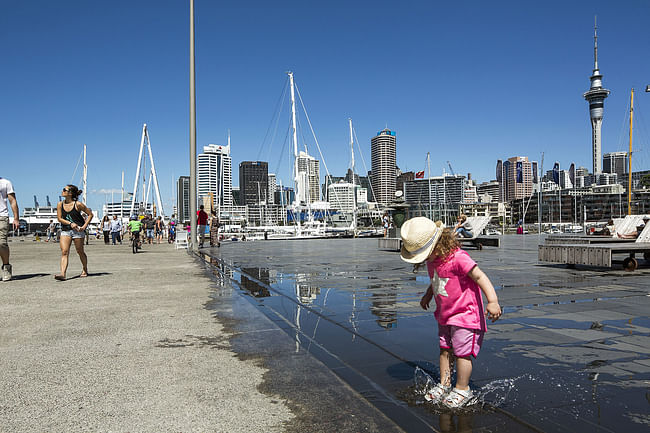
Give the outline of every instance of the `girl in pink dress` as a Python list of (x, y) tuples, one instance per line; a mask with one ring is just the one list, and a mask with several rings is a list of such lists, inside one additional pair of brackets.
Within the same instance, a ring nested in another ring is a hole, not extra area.
[[(440, 383), (427, 391), (425, 398), (434, 403), (440, 403), (451, 408), (458, 408), (472, 404), (475, 400), (469, 385), (473, 365), (472, 358), (478, 355), (486, 328), (486, 316), (494, 322), (501, 316), (502, 312), (493, 285), (467, 253), (461, 249), (452, 231), (444, 227), (440, 221), (434, 222), (422, 216), (406, 221), (401, 229), (402, 243), (401, 258), (417, 267), (426, 262), (431, 283), (420, 302), (421, 307), (427, 310), (433, 298), (436, 303), (435, 316), (438, 322), (438, 329), (440, 348)], [(452, 353), (457, 361), (457, 379), (455, 387), (451, 387)], [(487, 304), (484, 312), (482, 294), (487, 298)]]

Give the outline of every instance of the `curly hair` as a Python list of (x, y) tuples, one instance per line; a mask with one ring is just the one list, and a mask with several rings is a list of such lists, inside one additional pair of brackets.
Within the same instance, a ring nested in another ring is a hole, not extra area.
[(453, 232), (450, 228), (445, 228), (442, 233), (433, 251), (434, 256), (445, 260), (455, 251), (460, 247), (460, 245), (455, 236)]
[[(460, 248), (460, 245), (451, 228), (444, 228), (432, 252), (432, 255), (445, 261), (450, 257), (453, 252)], [(417, 273), (420, 267), (425, 266), (426, 260), (423, 262), (414, 264), (413, 269), (413, 273)]]

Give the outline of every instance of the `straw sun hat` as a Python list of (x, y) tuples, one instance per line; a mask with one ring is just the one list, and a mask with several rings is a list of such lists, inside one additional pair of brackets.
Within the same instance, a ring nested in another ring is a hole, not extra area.
[(441, 235), (445, 225), (440, 221), (434, 222), (425, 217), (416, 217), (406, 221), (401, 228), (401, 235), (402, 241), (401, 256), (402, 260), (411, 263), (421, 263), (427, 259), (435, 247)]

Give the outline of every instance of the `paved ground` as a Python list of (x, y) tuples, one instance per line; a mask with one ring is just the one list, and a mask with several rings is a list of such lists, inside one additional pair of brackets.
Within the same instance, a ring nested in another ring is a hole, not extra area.
[(469, 426), (475, 431), (646, 431), (650, 425), (650, 309), (649, 268), (642, 268), (631, 274), (620, 270), (548, 266), (537, 263), (537, 236), (505, 236), (499, 249), (468, 250), (493, 281), (505, 313), (502, 319), (490, 326), (484, 347), (475, 365), (472, 384), (485, 405), (470, 413), (452, 414), (424, 404), (412, 388), (417, 365), (436, 379), (437, 359), (435, 318), (420, 309), (418, 301), (429, 280), (423, 270), (416, 277), (396, 253), (377, 250), (377, 239), (293, 241), (272, 241), (223, 243), (221, 248), (203, 249), (223, 278), (232, 280), (263, 313), (294, 339), (295, 347), (309, 351), (407, 431), (449, 431)]
[[(360, 416), (376, 420), (368, 424), (372, 430), (399, 431), (386, 418), (306, 352), (302, 356), (283, 349), (292, 342), (286, 335), (275, 339), (279, 353), (266, 360), (259, 349), (255, 355), (236, 355), (232, 348), (233, 326), (245, 319), (250, 334), (261, 335), (270, 327), (268, 320), (238, 295), (223, 297), (231, 288), (222, 286), (204, 270), (203, 263), (165, 244), (145, 247), (144, 252), (133, 255), (127, 246), (106, 246), (95, 240), (88, 247), (90, 277), (79, 279), (80, 265), (77, 255), (72, 251), (67, 282), (56, 282), (52, 275), (57, 272), (60, 254), (58, 245), (27, 241), (10, 243), (15, 279), (0, 284), (0, 431), (7, 432), (53, 431), (132, 431), (145, 432), (178, 431), (260, 432), (283, 431), (363, 431), (360, 421), (327, 417), (331, 430), (317, 427), (324, 417), (313, 410), (319, 399), (325, 408), (334, 407), (337, 399), (357, 409)], [(312, 390), (308, 404), (292, 399), (290, 389), (280, 393), (272, 392), (268, 386), (269, 366), (280, 363), (288, 365), (297, 364), (296, 372), (303, 375), (308, 367), (312, 373), (303, 377), (288, 375), (287, 385), (300, 383)]]

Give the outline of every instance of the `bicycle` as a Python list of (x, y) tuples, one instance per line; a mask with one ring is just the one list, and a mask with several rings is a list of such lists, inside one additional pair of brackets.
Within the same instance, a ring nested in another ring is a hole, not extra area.
[(140, 239), (139, 232), (133, 232), (131, 233), (132, 241), (132, 250), (133, 254), (137, 254), (138, 249), (141, 249)]

